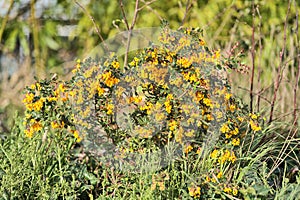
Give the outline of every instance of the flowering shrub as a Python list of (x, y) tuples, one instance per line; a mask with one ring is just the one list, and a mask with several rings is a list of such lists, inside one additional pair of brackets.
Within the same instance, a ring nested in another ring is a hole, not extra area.
[[(73, 73), (73, 78), (68, 82), (64, 82), (53, 79), (49, 81), (39, 81), (27, 88), (24, 103), (26, 107), (26, 113), (24, 121), (25, 133), (29, 138), (37, 134), (47, 134), (50, 128), (52, 133), (68, 137), (73, 135), (75, 142), (82, 144), (86, 150), (100, 159), (104, 157), (104, 163), (118, 168), (125, 163), (139, 167), (137, 158), (141, 155), (150, 155), (160, 151), (163, 158), (167, 147), (172, 143), (175, 147), (173, 162), (180, 171), (183, 162), (194, 163), (190, 173), (195, 176), (186, 178), (184, 174), (178, 177), (185, 182), (185, 188), (181, 188), (190, 197), (199, 198), (240, 196), (239, 190), (240, 186), (234, 177), (234, 170), (239, 167), (239, 155), (241, 155), (241, 148), (248, 135), (260, 133), (259, 118), (255, 113), (248, 113), (247, 108), (230, 92), (230, 85), (226, 77), (226, 67), (229, 61), (221, 58), (220, 50), (210, 50), (206, 45), (198, 29), (186, 29), (178, 33), (164, 27), (159, 38), (160, 42), (137, 52), (126, 67), (122, 67), (120, 59), (114, 53), (98, 59), (87, 59), (83, 61), (78, 60)], [(164, 172), (164, 178), (160, 178), (162, 172), (153, 172), (151, 190), (166, 191), (172, 180), (169, 170)], [(160, 169), (170, 169), (164, 164)]]

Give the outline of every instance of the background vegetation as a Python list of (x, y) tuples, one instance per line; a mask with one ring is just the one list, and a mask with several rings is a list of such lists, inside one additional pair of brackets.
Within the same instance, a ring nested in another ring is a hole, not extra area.
[[(179, 164), (179, 169), (166, 169), (168, 176), (162, 172), (158, 175), (128, 176), (102, 169), (92, 157), (81, 158), (80, 152), (75, 152), (76, 140), (72, 137), (65, 139), (53, 136), (53, 141), (50, 145), (42, 142), (42, 135), (29, 140), (25, 137), (22, 119), (15, 115), (15, 109), (23, 113), (25, 108), (21, 102), (24, 97), (21, 93), (24, 87), (35, 82), (34, 76), (51, 78), (55, 73), (63, 80), (69, 80), (77, 59), (84, 59), (101, 41), (99, 33), (104, 40), (130, 28), (132, 20), (136, 18), (133, 29), (147, 27), (160, 27), (163, 19), (168, 21), (170, 28), (176, 30), (182, 27), (200, 27), (203, 31), (203, 36), (209, 49), (219, 49), (232, 68), (227, 70), (232, 92), (243, 100), (251, 113), (255, 112), (260, 114), (262, 121), (262, 133), (259, 137), (245, 140), (253, 142), (242, 159), (251, 160), (240, 167), (236, 180), (247, 177), (237, 197), (222, 195), (217, 198), (261, 198), (296, 199), (300, 189), (296, 180), (299, 164), (299, 105), (298, 100), (300, 96), (298, 90), (299, 82), (300, 60), (298, 18), (300, 5), (296, 0), (284, 1), (238, 1), (222, 0), (218, 1), (202, 0), (175, 0), (139, 1), (139, 11), (135, 9), (135, 1), (124, 0), (121, 7), (119, 1), (100, 0), (78, 1), (55, 1), (48, 6), (40, 1), (12, 1), (5, 1), (6, 12), (2, 13), (0, 21), (1, 84), (1, 150), (0, 158), (4, 161), (0, 168), (0, 177), (2, 184), (2, 199), (17, 198), (30, 198), (34, 196), (46, 198), (89, 198), (109, 195), (117, 198), (152, 197), (157, 194), (161, 198), (172, 198), (185, 196), (197, 196), (197, 184), (192, 191), (194, 195), (188, 195), (189, 192), (186, 177), (181, 174), (190, 170), (186, 159)], [(148, 190), (154, 182), (161, 182), (152, 180), (153, 176), (157, 176), (157, 181), (166, 178), (169, 190), (162, 193), (158, 190)], [(75, 25), (69, 33), (60, 33), (61, 26)], [(243, 71), (234, 70), (234, 64), (242, 66)], [(207, 197), (212, 197), (219, 189), (214, 188)], [(129, 192), (123, 190), (124, 184), (130, 186)], [(275, 153), (268, 157), (269, 150)], [(172, 188), (181, 188), (182, 190), (172, 190)], [(149, 180), (145, 184), (140, 180)], [(32, 156), (34, 151), (36, 156)]]

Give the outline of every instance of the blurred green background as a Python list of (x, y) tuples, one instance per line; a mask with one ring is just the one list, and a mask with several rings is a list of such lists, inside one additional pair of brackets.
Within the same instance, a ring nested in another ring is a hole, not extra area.
[[(245, 57), (240, 61), (251, 69), (253, 62), (256, 68), (254, 79), (254, 93), (259, 95), (255, 95), (254, 102), (255, 110), (268, 114), (274, 91), (274, 85), (277, 75), (277, 69), (280, 64), (280, 51), (285, 47), (281, 71), (282, 79), (275, 107), (275, 117), (282, 119), (289, 118), (294, 109), (293, 104), (294, 88), (300, 84), (296, 76), (299, 63), (299, 44), (298, 15), (300, 4), (295, 0), (290, 0), (290, 9), (288, 14), (289, 1), (273, 0), (253, 1), (207, 0), (140, 0), (139, 4), (140, 10), (138, 14), (135, 29), (145, 27), (160, 27), (162, 20), (167, 20), (173, 30), (177, 30), (180, 26), (191, 27), (198, 27), (202, 29), (206, 43), (211, 49), (220, 49), (224, 57), (233, 56), (242, 50)], [(77, 58), (84, 59), (87, 53), (101, 43), (91, 19), (73, 0), (0, 0), (0, 78), (1, 86), (0, 92), (1, 132), (8, 132), (13, 122), (12, 118), (14, 111), (23, 109), (21, 92), (24, 87), (34, 82), (34, 76), (41, 77), (51, 77), (53, 73), (57, 73), (61, 79), (68, 79)], [(98, 26), (104, 39), (109, 38), (126, 29), (118, 0), (77, 0), (94, 19)], [(242, 98), (245, 102), (249, 104), (250, 69), (248, 73), (229, 71), (228, 76), (232, 82), (233, 92)], [(134, 15), (135, 0), (123, 0), (124, 8), (128, 21), (131, 22)], [(287, 17), (286, 34), (284, 30), (286, 17)], [(284, 34), (286, 38), (286, 45), (284, 45)], [(300, 95), (296, 94), (298, 100)]]

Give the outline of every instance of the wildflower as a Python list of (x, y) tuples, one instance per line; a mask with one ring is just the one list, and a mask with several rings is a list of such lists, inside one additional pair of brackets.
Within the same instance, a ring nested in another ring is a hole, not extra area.
[(213, 106), (212, 101), (210, 99), (206, 98), (205, 99), (204, 97), (203, 102), (207, 107), (211, 107), (212, 109)]
[(227, 124), (225, 124), (227, 123), (223, 124), (221, 128), (220, 127), (220, 131), (223, 133), (226, 133), (230, 131), (230, 130)]
[(232, 94), (228, 93), (225, 94), (225, 99), (228, 100), (231, 98)]
[(25, 99), (24, 97), (23, 101), (25, 104), (32, 103), (32, 102), (34, 98), (34, 94), (32, 93), (28, 93), (27, 95), (26, 93)]
[(206, 182), (210, 182), (211, 180), (212, 179), (208, 176), (206, 176), (205, 180)]
[(171, 113), (172, 105), (171, 106), (170, 101), (167, 101), (164, 103), (166, 112), (170, 114)]
[(232, 104), (229, 106), (229, 109), (232, 113), (236, 108), (236, 106)]
[(107, 108), (107, 114), (110, 115), (113, 113), (114, 105), (112, 104), (107, 104), (106, 110)]
[(120, 63), (117, 61), (113, 61), (112, 64), (113, 68), (118, 69), (120, 67)]
[(76, 130), (71, 130), (71, 132), (72, 132), (74, 137), (75, 137), (77, 143), (78, 143), (82, 140), (80, 136), (79, 137), (79, 132)]
[(57, 97), (47, 97), (48, 102), (56, 102), (57, 101)]
[(175, 120), (171, 120), (173, 121), (169, 122), (169, 128), (172, 132), (173, 131), (175, 130), (177, 126), (177, 122)]
[(31, 121), (32, 124), (29, 128), (29, 129), (24, 130), (25, 135), (30, 138), (32, 137), (34, 133), (39, 131), (42, 130), (42, 124), (39, 122), (38, 122), (33, 119)]
[(62, 83), (60, 84), (59, 85), (59, 89), (61, 92), (65, 92), (65, 87), (63, 83)]
[(262, 130), (261, 129), (261, 127), (256, 124), (255, 123), (253, 120), (250, 120), (249, 125), (250, 123), (251, 129), (255, 132)]
[(251, 119), (255, 120), (259, 117), (255, 114), (251, 114), (250, 112), (249, 117), (250, 115)]
[(51, 127), (54, 129), (56, 129), (60, 127), (60, 126), (57, 122), (53, 122), (52, 120), (51, 125)]
[(192, 186), (194, 187), (190, 187), (188, 188), (189, 192), (189, 195), (192, 197), (196, 198), (200, 198), (201, 192), (201, 188), (198, 186), (196, 187)]
[(185, 147), (184, 151), (187, 155), (191, 150), (192, 152), (193, 147), (190, 145), (189, 145)]
[(199, 91), (197, 91), (195, 95), (197, 97), (194, 99), (198, 102), (204, 98), (204, 94), (203, 94)]
[(223, 172), (221, 170), (217, 175), (218, 180), (219, 179), (223, 176)]
[(238, 193), (238, 190), (235, 188), (232, 189), (232, 193), (235, 197)]
[(42, 109), (43, 105), (44, 101), (45, 103), (45, 98), (40, 98), (39, 100), (32, 104), (32, 108), (37, 111), (40, 111)]
[(232, 136), (233, 135), (237, 135), (239, 133), (239, 129), (236, 127), (235, 126), (234, 130), (231, 131)]
[(217, 111), (216, 116), (217, 114), (217, 119), (219, 119), (223, 117), (223, 113), (219, 111)]
[(205, 45), (205, 41), (204, 40), (200, 38), (199, 41), (200, 45), (203, 46)]
[(186, 58), (181, 58), (177, 60), (176, 64), (182, 66), (184, 68), (189, 68), (191, 66), (191, 62)]
[(230, 187), (226, 187), (226, 185), (223, 190), (225, 193), (231, 193), (232, 189)]
[(238, 116), (237, 119), (241, 122), (245, 121), (244, 120), (244, 118), (240, 116)]
[(240, 139), (239, 138), (236, 138), (232, 139), (232, 144), (233, 146), (237, 146), (240, 145)]
[(218, 156), (219, 151), (216, 149), (211, 153), (210, 157), (213, 159), (216, 159)]

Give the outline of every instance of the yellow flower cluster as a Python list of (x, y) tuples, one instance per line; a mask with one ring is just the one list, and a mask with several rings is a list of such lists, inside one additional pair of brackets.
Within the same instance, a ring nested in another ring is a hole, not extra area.
[(219, 150), (215, 149), (210, 155), (211, 158), (218, 161), (219, 164), (223, 164), (227, 161), (231, 161), (229, 162), (234, 163), (236, 160), (237, 159), (235, 155), (234, 151), (230, 151), (226, 149), (227, 150)]
[(193, 64), (186, 58), (185, 57), (178, 59), (176, 62), (176, 64), (183, 67), (184, 68), (188, 68)]
[(184, 149), (184, 153), (188, 154), (190, 152), (194, 149), (193, 148), (191, 145), (187, 145)]
[(112, 76), (112, 72), (110, 71), (107, 72), (102, 75), (102, 79), (107, 86), (110, 87), (111, 87), (116, 84), (119, 83), (119, 79)]
[(239, 193), (238, 192), (237, 188), (233, 187), (233, 188), (225, 186), (224, 187), (223, 191), (228, 194), (233, 194), (231, 195), (235, 196)]
[(193, 186), (188, 188), (189, 192), (189, 195), (194, 198), (200, 198), (201, 192), (201, 188), (198, 186)]
[(37, 132), (42, 130), (42, 128), (43, 128), (41, 123), (33, 119), (31, 119), (30, 122), (30, 124), (28, 128), (24, 130), (25, 135), (30, 138), (34, 135), (33, 134)]
[(43, 107), (44, 103), (46, 99), (42, 97), (35, 101), (33, 101), (35, 96), (33, 93), (28, 93), (23, 100), (23, 102), (25, 105), (27, 110), (30, 111), (34, 110), (36, 111), (40, 111)]

